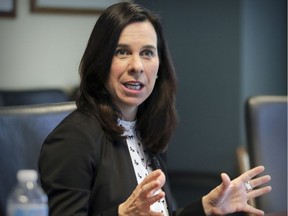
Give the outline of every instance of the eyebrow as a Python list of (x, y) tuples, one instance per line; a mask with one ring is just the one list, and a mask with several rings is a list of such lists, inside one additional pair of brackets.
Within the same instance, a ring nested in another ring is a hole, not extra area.
[[(143, 48), (148, 49), (152, 49), (157, 50), (157, 48), (155, 46), (151, 45), (146, 45), (144, 46), (143, 47)], [(117, 48), (121, 47), (119, 48), (127, 48), (131, 47), (127, 44), (118, 44), (117, 47)]]

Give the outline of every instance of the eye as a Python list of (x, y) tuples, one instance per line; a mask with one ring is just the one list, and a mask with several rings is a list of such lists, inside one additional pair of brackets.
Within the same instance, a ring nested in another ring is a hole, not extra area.
[(140, 54), (142, 56), (150, 58), (155, 56), (155, 55), (154, 51), (150, 50), (151, 49), (145, 49), (147, 50), (143, 50)]
[(124, 49), (120, 48), (122, 49), (117, 49), (115, 52), (115, 56), (119, 57), (120, 58), (124, 58), (128, 56), (129, 54), (128, 50)]

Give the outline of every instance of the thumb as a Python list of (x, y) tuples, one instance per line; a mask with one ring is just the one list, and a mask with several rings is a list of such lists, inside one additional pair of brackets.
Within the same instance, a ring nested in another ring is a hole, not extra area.
[(230, 182), (231, 182), (230, 178), (226, 173), (222, 173), (221, 176), (222, 182), (220, 186), (221, 190), (224, 191), (230, 186)]

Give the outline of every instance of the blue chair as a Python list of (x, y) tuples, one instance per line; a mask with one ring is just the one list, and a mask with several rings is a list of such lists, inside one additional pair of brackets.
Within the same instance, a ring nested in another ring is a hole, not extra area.
[(287, 212), (287, 101), (288, 103), (287, 96), (256, 96), (247, 98), (245, 110), (247, 142), (247, 148), (242, 147), (238, 149), (239, 162), (241, 173), (253, 166), (264, 165), (266, 169), (265, 173), (270, 174), (272, 178), (270, 184), (272, 187), (272, 191), (268, 194), (262, 196), (255, 199), (254, 205), (258, 208), (262, 209), (266, 212)]
[(16, 174), (19, 169), (33, 169), (38, 170), (38, 158), (42, 144), (47, 136), (58, 124), (64, 118), (76, 108), (75, 102), (65, 102), (61, 103), (54, 103), (38, 105), (15, 106), (5, 107), (0, 107), (0, 146), (1, 144), (0, 156), (0, 215), (4, 216), (6, 211), (6, 204), (8, 195), (16, 184)]

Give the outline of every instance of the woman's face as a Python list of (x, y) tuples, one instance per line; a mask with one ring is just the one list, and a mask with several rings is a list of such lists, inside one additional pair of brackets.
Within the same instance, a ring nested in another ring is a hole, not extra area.
[(109, 76), (106, 87), (112, 97), (113, 101), (121, 111), (124, 119), (127, 120), (134, 120), (136, 115), (138, 106), (146, 100), (153, 90), (157, 76), (159, 65), (159, 61), (157, 47), (157, 35), (153, 26), (148, 20), (143, 22), (138, 22), (127, 25), (123, 30), (120, 36), (118, 43), (112, 62)]

